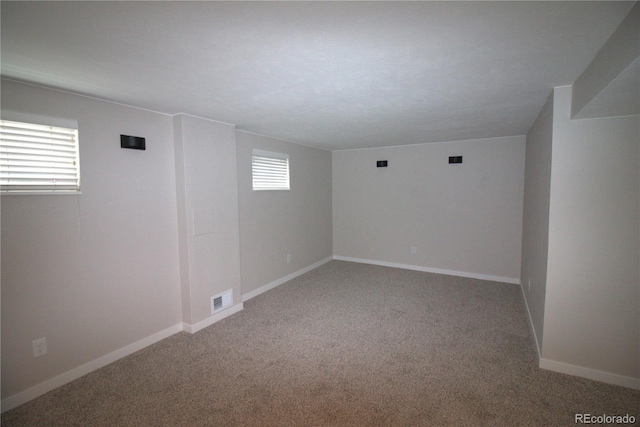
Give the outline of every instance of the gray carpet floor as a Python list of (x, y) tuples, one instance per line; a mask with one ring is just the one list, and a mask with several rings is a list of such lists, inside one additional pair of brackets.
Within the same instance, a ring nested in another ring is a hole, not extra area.
[(573, 426), (575, 413), (618, 415), (633, 414), (639, 423), (640, 391), (609, 385), (539, 369), (521, 291), (514, 285), (337, 261), (333, 261), (245, 303), (244, 310), (197, 333), (179, 333), (1, 415), (2, 426), (446, 426)]

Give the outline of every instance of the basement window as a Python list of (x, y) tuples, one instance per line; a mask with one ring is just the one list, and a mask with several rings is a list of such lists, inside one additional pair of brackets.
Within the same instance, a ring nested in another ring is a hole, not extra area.
[(284, 154), (254, 149), (252, 153), (252, 179), (254, 191), (271, 190), (290, 190), (289, 167), (289, 158), (288, 154)]
[(76, 194), (80, 192), (80, 181), (78, 135), (77, 125), (73, 128), (14, 121), (0, 120), (0, 193), (5, 194), (60, 194), (69, 193)]

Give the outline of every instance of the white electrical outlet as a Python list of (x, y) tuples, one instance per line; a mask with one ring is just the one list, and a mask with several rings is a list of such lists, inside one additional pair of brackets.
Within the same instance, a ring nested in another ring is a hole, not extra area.
[(291, 254), (287, 254), (287, 258), (286, 256), (287, 263), (290, 263), (291, 261)]
[(415, 247), (411, 247), (411, 254), (415, 255), (417, 252), (417, 248)]
[(37, 357), (43, 356), (43, 355), (47, 354), (47, 347), (46, 338), (41, 338), (36, 340), (32, 341), (33, 350), (33, 354), (34, 358)]

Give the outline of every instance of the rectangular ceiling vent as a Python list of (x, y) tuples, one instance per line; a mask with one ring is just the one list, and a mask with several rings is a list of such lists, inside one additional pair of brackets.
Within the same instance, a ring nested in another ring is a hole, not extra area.
[(461, 156), (450, 156), (449, 159), (449, 164), (461, 164), (462, 162), (463, 157)]
[(220, 294), (216, 295), (211, 298), (211, 312), (212, 314), (229, 306), (233, 303), (233, 290), (228, 290)]

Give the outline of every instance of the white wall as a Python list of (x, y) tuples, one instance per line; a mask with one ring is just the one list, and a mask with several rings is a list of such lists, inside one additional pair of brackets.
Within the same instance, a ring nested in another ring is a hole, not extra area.
[[(210, 312), (210, 297), (229, 288), (234, 289), (234, 307), (274, 284), (328, 260), (331, 256), (511, 282), (521, 281), (538, 341), (542, 367), (636, 387), (640, 371), (640, 288), (639, 121), (638, 116), (571, 121), (571, 87), (557, 88), (526, 139), (522, 136), (351, 151), (329, 152), (235, 130), (233, 126), (182, 115), (173, 117), (89, 98), (2, 80), (2, 109), (75, 120), (80, 124), (82, 196), (3, 196), (1, 222), (2, 407), (18, 403), (183, 328), (194, 331), (216, 319)], [(251, 187), (251, 150), (257, 148), (291, 155), (291, 192), (252, 192)], [(121, 150), (118, 142), (120, 133), (147, 137), (147, 151)], [(33, 359), (31, 340), (47, 337), (49, 354)], [(450, 155), (464, 155), (463, 165), (446, 164)], [(389, 168), (375, 168), (375, 160), (389, 160)], [(594, 79), (584, 77), (587, 97)]]
[[(241, 266), (242, 272), (242, 292), (245, 297), (251, 297), (268, 288), (270, 284), (315, 264), (328, 260), (332, 255), (332, 199), (331, 152), (312, 148), (276, 139), (240, 131), (236, 132), (240, 213)], [(288, 154), (290, 166), (290, 191), (252, 191), (251, 157), (253, 148)], [(287, 254), (291, 254), (291, 262), (287, 263)]]
[[(344, 258), (396, 264), (429, 270), (519, 283), (525, 147), (525, 136), (512, 137), (333, 152), (333, 210), (334, 255)], [(448, 164), (448, 156), (463, 156), (463, 164)], [(388, 168), (376, 168), (376, 160), (388, 160)], [(411, 247), (416, 247), (416, 254), (411, 253)]]
[(620, 384), (637, 385), (640, 369), (640, 272), (638, 266), (640, 241), (639, 237), (638, 162), (638, 147), (640, 143), (640, 116), (571, 120), (571, 86), (554, 89), (552, 160), (549, 223), (548, 273), (546, 290), (545, 323), (541, 365), (556, 368), (558, 362), (576, 367), (578, 375), (581, 368), (620, 377)]
[[(640, 25), (640, 2), (637, 2), (616, 30), (610, 37), (589, 65), (575, 81), (572, 88), (572, 117), (579, 115), (584, 108), (598, 96), (619, 76), (635, 61), (640, 57), (640, 33), (638, 29)], [(608, 107), (614, 110), (623, 111), (627, 109), (614, 104), (619, 104), (625, 97), (623, 93), (618, 93), (616, 97), (617, 102)], [(637, 84), (638, 76), (636, 73), (632, 78), (636, 80), (635, 93), (636, 100), (630, 103), (637, 105)]]
[[(2, 80), (2, 109), (25, 113), (77, 120), (79, 128), (82, 194), (78, 196), (2, 196), (2, 397), (6, 398), (98, 358), (181, 323), (175, 182), (171, 117), (138, 109)], [(143, 151), (120, 149), (120, 133), (146, 137), (147, 150)], [(49, 354), (33, 359), (31, 341), (46, 336)]]
[(527, 163), (523, 241), (522, 282), (532, 323), (538, 339), (540, 367), (633, 388), (640, 388), (640, 212), (639, 191), (640, 117), (637, 110), (623, 104), (627, 98), (614, 96), (623, 87), (637, 92), (637, 79), (625, 80), (629, 64), (638, 62), (640, 4), (636, 4), (629, 14), (573, 85), (556, 88), (527, 136)]
[(211, 297), (232, 289), (235, 304), (241, 303), (238, 191), (235, 132), (234, 126), (182, 114), (174, 117), (174, 130), (180, 247), (180, 260), (183, 319), (192, 333), (213, 322), (211, 307)]
[(553, 108), (554, 102), (552, 93), (526, 137), (526, 156), (524, 198), (521, 282), (534, 332), (537, 349), (540, 356), (544, 327), (544, 312), (546, 293), (549, 228), (549, 213), (553, 122)]

